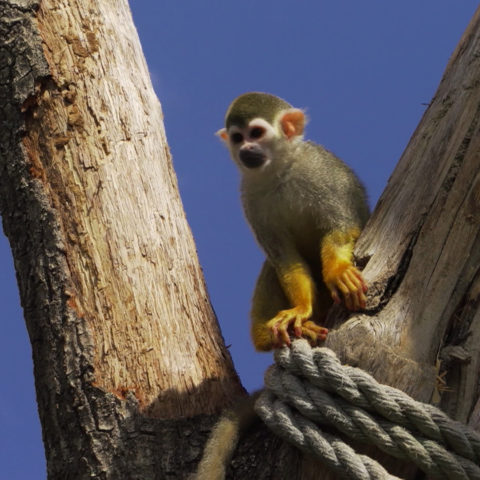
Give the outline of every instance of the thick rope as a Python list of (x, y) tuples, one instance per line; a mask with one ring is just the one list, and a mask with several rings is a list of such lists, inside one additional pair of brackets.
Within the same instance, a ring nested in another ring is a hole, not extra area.
[(320, 426), (333, 427), (353, 440), (370, 443), (394, 457), (414, 464), (433, 478), (453, 480), (480, 480), (480, 435), (463, 424), (452, 420), (440, 410), (431, 405), (417, 402), (400, 390), (379, 383), (371, 376), (358, 368), (342, 366), (332, 350), (325, 348), (311, 348), (306, 340), (299, 339), (293, 342), (291, 348), (283, 348), (276, 351), (275, 356), (276, 364), (268, 369), (265, 378), (265, 389), (256, 402), (255, 409), (260, 418), (277, 434), (297, 447), (314, 455), (342, 477), (355, 480), (394, 479), (380, 464), (366, 456), (358, 454), (341, 439), (331, 434), (321, 431)]

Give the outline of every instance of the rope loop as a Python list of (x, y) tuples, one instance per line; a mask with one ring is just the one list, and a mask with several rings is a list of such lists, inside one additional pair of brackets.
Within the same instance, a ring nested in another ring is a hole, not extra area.
[(265, 373), (265, 388), (255, 404), (255, 411), (271, 430), (300, 449), (314, 455), (343, 478), (358, 480), (379, 479), (398, 479), (386, 471), (379, 463), (364, 455), (357, 454), (351, 447), (338, 437), (321, 429), (326, 426), (331, 433), (332, 427), (345, 436), (356, 441), (367, 442), (394, 457), (414, 464), (433, 478), (453, 480), (480, 480), (480, 435), (468, 427), (451, 419), (442, 411), (431, 405), (415, 401), (405, 393), (392, 387), (380, 384), (370, 375), (361, 369), (341, 364), (333, 351), (322, 347), (312, 348), (305, 339), (293, 340), (291, 347), (279, 349), (275, 352), (275, 363)]

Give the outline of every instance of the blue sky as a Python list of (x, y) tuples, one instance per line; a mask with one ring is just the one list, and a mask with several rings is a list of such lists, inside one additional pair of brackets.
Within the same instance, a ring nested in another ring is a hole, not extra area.
[[(222, 125), (225, 109), (235, 96), (249, 90), (269, 91), (284, 98), (295, 106), (305, 108), (310, 118), (306, 136), (330, 149), (352, 166), (365, 184), (373, 207), (384, 188), (389, 176), (435, 91), (449, 57), (478, 5), (475, 0), (408, 0), (401, 2), (343, 0), (275, 1), (269, 0), (160, 2), (152, 0), (131, 0), (131, 7), (155, 88), (164, 109), (166, 129), (187, 217), (193, 232), (212, 301), (243, 384), (250, 390), (261, 387), (263, 371), (271, 361), (270, 355), (254, 353), (249, 340), (248, 313), (252, 291), (263, 258), (243, 218), (238, 193), (238, 175), (223, 146), (213, 134)], [(20, 306), (10, 250), (4, 236), (0, 234), (0, 294), (2, 333), (0, 340), (0, 479), (45, 479), (45, 464), (34, 393), (30, 347)]]

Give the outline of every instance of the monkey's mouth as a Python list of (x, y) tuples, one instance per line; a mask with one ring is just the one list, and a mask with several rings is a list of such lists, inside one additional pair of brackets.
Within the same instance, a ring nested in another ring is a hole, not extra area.
[(239, 157), (242, 163), (248, 168), (257, 168), (261, 166), (265, 163), (267, 157), (263, 151), (259, 150), (252, 149), (250, 150), (241, 150), (239, 153)]

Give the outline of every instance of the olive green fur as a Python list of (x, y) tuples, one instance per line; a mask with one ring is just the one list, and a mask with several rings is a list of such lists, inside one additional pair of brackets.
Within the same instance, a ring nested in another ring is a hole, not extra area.
[(243, 129), (253, 118), (261, 118), (273, 125), (275, 118), (281, 110), (293, 108), (290, 104), (280, 98), (270, 94), (258, 92), (250, 92), (239, 96), (232, 102), (227, 112), (225, 119), (225, 124), (227, 131), (231, 125), (236, 125)]

